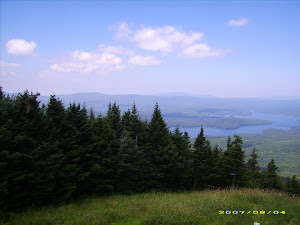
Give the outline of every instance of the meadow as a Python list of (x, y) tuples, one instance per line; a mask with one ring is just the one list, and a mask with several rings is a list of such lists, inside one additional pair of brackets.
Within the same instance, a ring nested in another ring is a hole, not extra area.
[(116, 195), (101, 197), (92, 197), (84, 198), (73, 203), (56, 207), (52, 206), (38, 209), (27, 209), (22, 212), (16, 213), (11, 213), (1, 220), (0, 224), (18, 225), (41, 224), (45, 225), (56, 224), (72, 225), (77, 224), (129, 225), (171, 224), (185, 225), (189, 224), (218, 225), (233, 225), (235, 224), (240, 225), (253, 224), (257, 222), (263, 225), (293, 225), (300, 224), (300, 198), (288, 196), (287, 194), (277, 192), (248, 189), (231, 189), (229, 190), (215, 190), (197, 191), (181, 193), (172, 193), (158, 192), (130, 195)]

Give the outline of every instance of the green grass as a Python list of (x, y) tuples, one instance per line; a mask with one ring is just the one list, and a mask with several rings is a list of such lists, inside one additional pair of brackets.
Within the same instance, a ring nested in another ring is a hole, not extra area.
[[(106, 225), (111, 224), (115, 225), (122, 224), (134, 225), (141, 224), (174, 224), (183, 225), (187, 224), (230, 225), (236, 224), (240, 225), (253, 224), (257, 222), (263, 225), (293, 225), (300, 224), (300, 199), (281, 195), (277, 192), (267, 192), (260, 190), (245, 189), (244, 190), (201, 191), (201, 192), (176, 193), (154, 193), (140, 194), (129, 196), (116, 195), (107, 197), (89, 198), (70, 204), (58, 207), (48, 207), (41, 209), (28, 209), (24, 212), (10, 215), (6, 222), (2, 221), (0, 224), (20, 224), (24, 225), (31, 224), (62, 224), (66, 225), (70, 224), (101, 224)], [(228, 215), (224, 212), (224, 215), (220, 215), (219, 211), (245, 211), (245, 213), (232, 214)], [(266, 215), (260, 214), (253, 214), (252, 211), (266, 211)], [(285, 212), (285, 214), (274, 215), (273, 211)], [(273, 213), (267, 214), (270, 210)]]

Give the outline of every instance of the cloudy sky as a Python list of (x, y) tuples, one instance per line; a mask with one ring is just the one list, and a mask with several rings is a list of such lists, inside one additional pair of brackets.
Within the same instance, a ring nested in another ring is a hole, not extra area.
[(184, 92), (202, 95), (212, 95), (220, 97), (258, 97), (281, 96), (300, 96), (300, 1), (295, 0), (281, 1), (204, 1), (188, 0), (116, 1), (79, 0), (67, 1), (57, 0), (53, 1), (39, 0), (32, 1), (0, 0), (0, 15), (0, 50), (0, 84), (6, 92), (37, 91), (44, 95), (84, 92), (99, 92), (109, 94), (152, 94), (174, 92)]

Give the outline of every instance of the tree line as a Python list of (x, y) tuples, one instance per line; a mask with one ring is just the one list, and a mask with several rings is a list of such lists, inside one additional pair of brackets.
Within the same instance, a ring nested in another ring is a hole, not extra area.
[(46, 106), (38, 101), (38, 93), (34, 94), (26, 91), (15, 96), (5, 95), (0, 86), (0, 208), (4, 211), (16, 210), (31, 206), (54, 205), (69, 202), (81, 196), (94, 195), (104, 195), (116, 193), (125, 194), (139, 193), (149, 191), (174, 191), (199, 190), (207, 188), (235, 186), (240, 187), (265, 188), (282, 190), (286, 189), (292, 193), (299, 193), (299, 185), (295, 176), (284, 184), (277, 174), (277, 167), (273, 159), (268, 165), (267, 171), (260, 171), (255, 148), (247, 163), (242, 146), (242, 140), (239, 136), (229, 137), (227, 141), (227, 149), (222, 149), (217, 146), (212, 147), (205, 135), (202, 127), (193, 145), (187, 132), (181, 132), (178, 127), (171, 133), (163, 119), (158, 103), (154, 107), (150, 121), (142, 120), (134, 102), (132, 107), (122, 114), (116, 102), (109, 104), (106, 115), (95, 115), (92, 109), (88, 110), (80, 104), (70, 103), (66, 108), (62, 101), (52, 95)]

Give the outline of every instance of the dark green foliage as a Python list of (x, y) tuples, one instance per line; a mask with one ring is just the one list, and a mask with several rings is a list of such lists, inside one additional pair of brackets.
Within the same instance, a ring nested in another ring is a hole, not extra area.
[(291, 185), (291, 192), (294, 194), (300, 194), (300, 186), (298, 181), (297, 180), (295, 174), (292, 178)]
[(219, 145), (217, 145), (213, 148), (212, 155), (212, 164), (210, 176), (210, 181), (209, 185), (211, 185), (214, 187), (219, 187), (223, 186), (223, 179), (221, 171), (222, 171), (222, 149), (217, 146)]
[(286, 182), (286, 191), (291, 193), (292, 191), (292, 187), (291, 180), (289, 177)]
[(279, 176), (278, 178), (277, 169), (278, 169), (277, 165), (276, 165), (274, 160), (272, 159), (270, 163), (269, 163), (267, 167), (267, 171), (263, 173), (264, 185), (265, 188), (271, 189), (275, 189), (280, 190), (282, 189), (282, 185)]
[(207, 188), (207, 185), (211, 184), (211, 178), (213, 166), (213, 158), (212, 151), (210, 143), (204, 136), (204, 130), (201, 126), (201, 130), (196, 139), (194, 144), (193, 159), (194, 159), (193, 166), (193, 184), (195, 189)]
[(5, 97), (4, 93), (2, 89), (2, 86), (0, 86), (0, 101)]
[(91, 169), (90, 174), (91, 192), (94, 194), (101, 193), (99, 194), (111, 193), (114, 191), (116, 183), (117, 171), (117, 159), (118, 153), (115, 146), (116, 138), (115, 132), (111, 129), (109, 124), (107, 120), (100, 115), (99, 115), (92, 124), (93, 131), (95, 140), (95, 144), (93, 153), (92, 157), (94, 161), (94, 163)]
[[(76, 135), (73, 127), (68, 120), (66, 111), (64, 107), (63, 103), (54, 96), (51, 96), (48, 104), (46, 110), (46, 117), (48, 124), (47, 128), (48, 132), (48, 139), (50, 143), (55, 143), (52, 149), (47, 150), (41, 149), (45, 155), (44, 158), (45, 162), (42, 161), (43, 169), (47, 171), (47, 173), (51, 175), (49, 178), (51, 179), (50, 183), (52, 187), (49, 197), (56, 194), (58, 202), (63, 201), (69, 201), (73, 196), (75, 191), (78, 184), (78, 178), (80, 174), (78, 165), (76, 163), (76, 159), (78, 155), (79, 151), (79, 147), (76, 143)], [(41, 177), (43, 174), (41, 172)]]
[(258, 165), (258, 160), (257, 162), (258, 156), (256, 153), (256, 149), (254, 147), (252, 154), (251, 153), (250, 157), (247, 162), (247, 166), (246, 164), (248, 170), (252, 172), (257, 171), (261, 170), (260, 169)]
[(94, 108), (91, 108), (89, 114), (89, 118), (91, 121), (95, 120), (95, 115), (93, 109)]
[(165, 147), (168, 146), (170, 140), (169, 131), (167, 127), (167, 125), (162, 116), (157, 102), (154, 109), (151, 120), (149, 124), (149, 130), (151, 147), (153, 148), (153, 152), (154, 151), (161, 147)]
[(87, 112), (86, 108), (84, 107), (81, 108), (80, 104), (70, 104), (66, 111), (68, 122), (72, 126), (75, 137), (77, 149), (76, 155), (73, 159), (76, 165), (76, 169), (78, 170), (77, 179), (78, 184), (77, 185), (77, 191), (76, 195), (82, 195), (83, 193), (87, 193), (90, 188), (89, 178), (91, 169), (93, 165), (93, 158), (92, 156), (94, 148), (94, 143), (95, 143), (91, 125)]
[(180, 131), (178, 127), (177, 127), (171, 136), (172, 140), (175, 150), (176, 153), (177, 151), (177, 156), (175, 160), (175, 162), (177, 165), (175, 179), (172, 189), (177, 190), (190, 189), (192, 185), (192, 172), (193, 158), (192, 153), (190, 149), (190, 142), (188, 134), (185, 132), (183, 135)]
[[(246, 168), (244, 160), (245, 157), (244, 152), (242, 148), (242, 140), (239, 136), (235, 135), (235, 138), (232, 142), (230, 137), (228, 138), (227, 143), (227, 150), (223, 153), (222, 162), (222, 174), (224, 182), (223, 185), (228, 186), (232, 184), (233, 186), (233, 179), (234, 181), (235, 186), (245, 186), (246, 184)], [(233, 177), (232, 173), (237, 174), (235, 178)]]
[(110, 103), (108, 109), (106, 119), (111, 128), (116, 134), (117, 137), (119, 138), (121, 134), (122, 129), (121, 126), (122, 126), (121, 121), (121, 113), (119, 108), (120, 107), (116, 105), (116, 101), (111, 107), (111, 104)]
[(150, 147), (146, 153), (147, 160), (149, 161), (151, 168), (150, 167), (151, 188), (160, 190), (169, 189), (170, 183), (174, 182), (174, 176), (176, 173), (176, 165), (174, 162), (177, 156), (177, 153), (171, 141), (169, 131), (165, 122), (162, 116), (159, 107), (157, 102), (153, 111), (152, 117), (148, 127)]
[[(259, 134), (241, 134), (243, 141), (243, 149), (245, 150), (245, 154), (248, 159), (253, 150), (254, 147), (259, 154), (258, 162), (262, 170), (266, 169), (268, 164), (273, 157), (278, 167), (278, 176), (287, 178), (296, 175), (299, 182), (300, 170), (299, 164), (300, 158), (299, 150), (300, 142), (300, 127), (292, 127), (291, 130), (269, 129)], [(227, 147), (225, 144), (227, 138), (223, 137), (214, 137), (210, 136), (209, 138), (212, 144), (215, 145), (217, 144), (223, 148)]]
[(0, 130), (1, 149), (0, 153), (1, 157), (1, 179), (0, 192), (1, 197), (0, 206), (5, 210), (23, 208), (21, 207), (32, 205), (38, 205), (39, 203), (34, 196), (41, 191), (38, 185), (40, 181), (38, 174), (40, 161), (38, 160), (40, 147), (47, 142), (46, 138), (48, 133), (46, 129), (47, 125), (43, 112), (40, 108), (37, 99), (38, 94), (29, 93), (26, 91), (14, 98), (6, 97), (1, 99), (0, 116), (1, 117)]
[(296, 175), (295, 175), (292, 177), (292, 181), (290, 178), (287, 179), (286, 184), (286, 191), (292, 194), (300, 194), (300, 185), (296, 178)]
[[(96, 119), (93, 110), (88, 113), (85, 107), (72, 102), (66, 110), (61, 100), (57, 99), (54, 95), (50, 97), (48, 104), (41, 106), (37, 98), (39, 94), (25, 92), (14, 97), (6, 96), (0, 87), (0, 198), (0, 206), (2, 211), (16, 210), (31, 206), (39, 206), (64, 203), (84, 195), (104, 195), (114, 193), (123, 193), (128, 194), (153, 190), (179, 191), (184, 190), (231, 186), (232, 182), (231, 173), (237, 173), (235, 180), (235, 186), (242, 186), (261, 187), (273, 189), (282, 189), (282, 183), (277, 174), (277, 167), (273, 160), (269, 163), (267, 172), (260, 172), (257, 160), (258, 157), (254, 148), (249, 161), (245, 165), (241, 139), (238, 135), (232, 140), (228, 138), (226, 152), (217, 146), (212, 149), (210, 142), (205, 138), (203, 127), (192, 148), (188, 132), (181, 133), (178, 127), (171, 134), (156, 102), (150, 122), (141, 120), (135, 104), (121, 116), (121, 112), (116, 102), (108, 107), (107, 115), (103, 117), (99, 114)], [(299, 193), (299, 184), (295, 176), (287, 181), (287, 191), (291, 193)]]
[(117, 191), (121, 193), (135, 193), (144, 191), (146, 187), (147, 177), (147, 162), (144, 155), (144, 152), (138, 148), (138, 146), (135, 141), (135, 140), (130, 137), (130, 133), (128, 131), (124, 131), (121, 136), (121, 143), (120, 150), (118, 156), (118, 172)]
[(256, 152), (256, 149), (254, 148), (251, 154), (249, 159), (248, 160), (246, 165), (248, 173), (249, 178), (248, 179), (248, 186), (255, 188), (261, 188), (262, 179), (260, 171), (260, 167), (258, 165), (258, 156)]
[(35, 168), (33, 152), (37, 146), (38, 140), (41, 138), (43, 125), (41, 120), (42, 114), (40, 113), (36, 99), (38, 95), (30, 94), (26, 90), (23, 94), (19, 94), (14, 101), (8, 97), (1, 100), (1, 135), (1, 159), (3, 172), (1, 178), (1, 190), (2, 188), (1, 208), (5, 209), (16, 208), (20, 208), (32, 204), (32, 198), (31, 191), (34, 186), (34, 182), (33, 181)]

